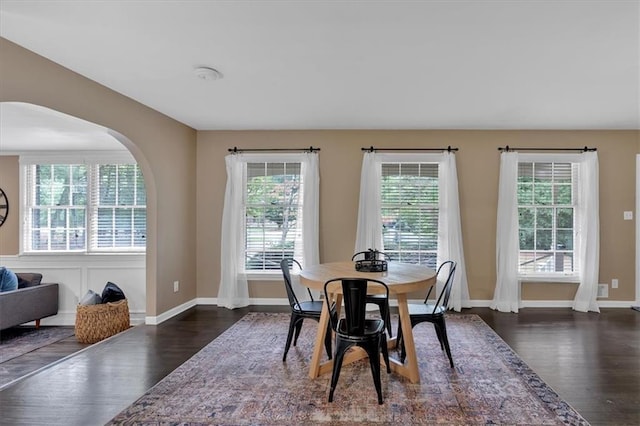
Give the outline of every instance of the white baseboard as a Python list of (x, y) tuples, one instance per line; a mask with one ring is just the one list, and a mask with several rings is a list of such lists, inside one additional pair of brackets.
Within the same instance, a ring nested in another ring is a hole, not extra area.
[[(520, 302), (520, 308), (573, 308), (573, 300), (553, 300), (549, 301), (535, 300), (525, 300)], [(629, 308), (633, 305), (633, 301), (622, 301), (602, 300), (598, 300), (597, 303), (600, 308)]]
[(167, 311), (162, 313), (158, 316), (145, 316), (145, 324), (150, 325), (157, 325), (185, 311), (197, 305), (195, 298), (193, 300), (186, 302)]
[[(137, 325), (143, 324), (152, 325), (157, 325), (197, 305), (212, 305), (217, 306), (217, 298), (197, 298), (180, 305), (165, 312), (158, 316), (145, 316), (144, 312), (136, 311), (131, 311), (131, 325)], [(574, 305), (572, 300), (523, 300), (520, 304), (520, 308), (570, 308)], [(41, 325), (58, 326), (62, 325), (71, 326), (75, 325), (76, 311), (60, 311), (57, 315), (49, 318), (42, 319)], [(288, 300), (283, 298), (249, 298), (249, 305), (272, 306), (288, 306)], [(632, 306), (640, 305), (640, 302), (634, 301), (621, 301), (599, 300), (598, 304), (600, 308), (629, 308)], [(492, 300), (471, 300), (468, 307), (489, 307)], [(414, 300), (409, 300), (409, 303), (420, 303), (423, 301), (416, 299)], [(393, 299), (390, 302), (391, 306), (397, 306), (397, 301)], [(35, 322), (32, 322), (27, 325), (33, 325)]]

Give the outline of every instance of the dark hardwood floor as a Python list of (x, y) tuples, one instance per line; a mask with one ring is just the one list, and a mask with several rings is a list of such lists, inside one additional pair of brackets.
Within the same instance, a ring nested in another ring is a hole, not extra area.
[[(231, 311), (211, 306), (198, 306), (157, 326), (138, 326), (66, 358), (68, 354), (86, 346), (75, 343), (72, 338), (39, 350), (23, 360), (33, 369), (59, 358), (63, 360), (50, 365), (0, 391), (0, 425), (102, 425), (109, 420), (249, 311), (265, 311), (286, 312), (287, 307), (250, 307)], [(462, 312), (478, 314), (555, 390), (593, 425), (640, 425), (640, 312), (629, 309), (603, 309), (600, 314), (575, 312), (568, 309), (524, 309), (517, 315), (496, 312), (485, 308), (473, 308)]]

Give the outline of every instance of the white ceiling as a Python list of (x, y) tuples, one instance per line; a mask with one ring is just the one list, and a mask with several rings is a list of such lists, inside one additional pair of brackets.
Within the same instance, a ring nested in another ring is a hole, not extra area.
[(13, 153), (57, 151), (102, 151), (125, 150), (125, 147), (110, 134), (108, 129), (102, 126), (43, 107), (25, 103), (11, 102), (0, 102), (0, 153), (9, 154)]
[[(640, 0), (472, 1), (174, 1), (132, 0), (122, 1), (0, 0), (0, 35), (18, 44), (198, 130), (237, 129), (640, 129)], [(196, 66), (216, 67), (225, 77), (215, 81), (198, 80), (193, 71)]]

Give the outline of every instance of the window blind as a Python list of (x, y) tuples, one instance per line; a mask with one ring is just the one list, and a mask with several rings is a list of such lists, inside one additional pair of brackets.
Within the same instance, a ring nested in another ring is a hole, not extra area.
[(146, 246), (146, 192), (141, 172), (137, 164), (52, 164), (48, 161), (38, 165), (27, 159), (23, 164), (25, 217), (22, 231), (24, 252), (105, 251), (143, 251)]
[[(286, 257), (301, 257), (303, 190), (303, 184), (301, 176), (301, 162), (247, 162), (246, 167), (245, 200), (245, 270), (275, 270), (280, 269), (280, 261)], [(296, 249), (301, 251), (296, 254)]]
[(579, 167), (578, 163), (562, 162), (520, 162), (518, 166), (518, 185), (519, 241), (520, 250), (519, 259), (519, 272), (524, 273), (572, 273), (578, 269), (574, 255), (575, 225), (575, 206)]
[(382, 163), (381, 209), (383, 232), (384, 251), (391, 256), (393, 260), (410, 263), (425, 264), (435, 269), (437, 260), (439, 197), (438, 163)]
[(91, 194), (90, 213), (91, 217), (90, 238), (92, 251), (134, 250), (144, 248), (146, 244), (146, 194), (143, 177), (138, 166), (130, 164), (102, 164), (92, 166)]
[(26, 197), (26, 224), (23, 234), (24, 247), (32, 251), (81, 251), (86, 249), (86, 209), (87, 169), (85, 165), (58, 165), (47, 164), (43, 165), (28, 165), (25, 173)]

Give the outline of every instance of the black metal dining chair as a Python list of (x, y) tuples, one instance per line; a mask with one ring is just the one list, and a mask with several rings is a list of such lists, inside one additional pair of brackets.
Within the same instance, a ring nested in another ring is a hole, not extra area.
[(330, 323), (336, 337), (334, 358), (331, 384), (328, 401), (332, 402), (345, 354), (351, 347), (356, 346), (363, 348), (368, 355), (379, 404), (383, 403), (380, 374), (380, 352), (382, 352), (387, 368), (387, 372), (390, 373), (390, 368), (384, 319), (374, 319), (366, 317), (366, 297), (370, 288), (379, 287), (379, 291), (383, 291), (382, 295), (388, 297), (389, 291), (387, 285), (381, 281), (371, 279), (353, 278), (336, 278), (326, 282), (324, 286), (325, 300), (331, 300), (329, 295), (336, 292), (336, 286), (341, 285), (344, 304), (344, 315), (341, 319), (336, 315), (331, 315)]
[[(286, 258), (281, 261), (280, 265), (283, 275), (286, 290), (291, 310), (291, 315), (283, 359), (283, 363), (285, 361), (293, 339), (293, 346), (296, 346), (304, 319), (312, 319), (319, 322), (323, 307), (324, 302), (321, 300), (314, 300), (311, 290), (307, 289), (310, 300), (306, 301), (299, 301), (292, 287), (290, 272), (291, 267), (295, 264), (301, 269), (300, 263), (294, 259)], [(328, 324), (325, 339), (325, 349), (330, 360), (332, 357), (332, 336), (330, 324)], [(331, 311), (335, 312), (333, 305)]]
[[(367, 296), (367, 303), (373, 304), (377, 305), (381, 315), (385, 320), (387, 331), (389, 338), (393, 337), (392, 332), (392, 327), (390, 313), (389, 302), (388, 297), (386, 298), (382, 297), (382, 295), (372, 294)], [(367, 251), (363, 251), (356, 253), (352, 256), (352, 261), (361, 256), (365, 259), (373, 253), (372, 249)], [(385, 253), (376, 251), (377, 255), (382, 255), (388, 262), (392, 259)]]
[[(416, 325), (423, 322), (428, 322), (433, 323), (441, 348), (445, 351), (449, 359), (451, 368), (453, 368), (454, 364), (451, 353), (446, 328), (445, 316), (454, 279), (457, 263), (454, 261), (445, 261), (438, 267), (436, 275), (436, 283), (430, 287), (422, 304), (408, 304), (408, 310), (412, 328)], [(442, 291), (435, 302), (429, 300), (432, 290), (437, 286), (437, 279), (448, 267), (448, 275)], [(406, 353), (402, 335), (401, 324), (399, 320), (397, 335), (397, 342), (401, 350), (401, 359), (403, 362), (406, 357)]]

